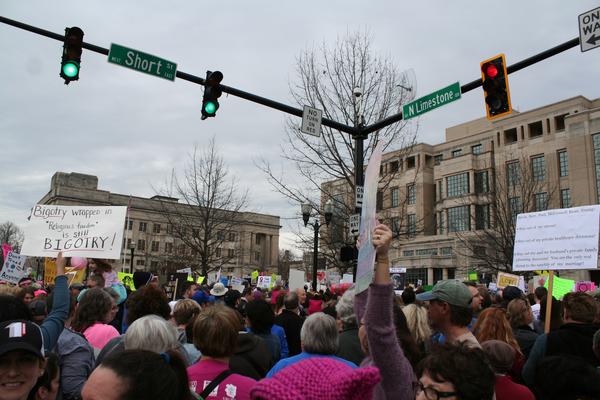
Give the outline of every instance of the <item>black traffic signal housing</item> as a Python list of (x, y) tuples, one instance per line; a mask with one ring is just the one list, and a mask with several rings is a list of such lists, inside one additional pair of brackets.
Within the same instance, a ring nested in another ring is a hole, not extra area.
[(340, 252), (340, 261), (344, 262), (351, 261), (358, 259), (358, 249), (356, 246), (352, 245), (346, 245), (341, 247)]
[(512, 110), (506, 65), (505, 54), (500, 54), (480, 63), (482, 75), (482, 84), (484, 93), (486, 108), (487, 119), (490, 120), (503, 116), (512, 112)]
[(81, 58), (84, 32), (79, 27), (72, 27), (70, 28), (65, 28), (65, 37), (63, 47), (60, 76), (65, 80), (65, 84), (68, 84), (72, 81), (79, 80), (79, 73), (81, 62)]
[(207, 71), (206, 76), (205, 84), (202, 107), (202, 115), (201, 119), (204, 120), (210, 117), (214, 117), (219, 107), (218, 99), (222, 94), (222, 90), (218, 87), (223, 78), (223, 74), (219, 71)]

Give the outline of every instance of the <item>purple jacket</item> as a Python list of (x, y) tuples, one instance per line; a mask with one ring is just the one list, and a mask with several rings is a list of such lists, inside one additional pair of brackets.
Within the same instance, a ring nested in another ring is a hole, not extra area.
[(393, 309), (394, 293), (392, 284), (377, 284), (373, 283), (368, 290), (356, 295), (354, 306), (358, 322), (364, 320), (366, 329), (370, 355), (361, 363), (361, 367), (374, 365), (379, 368), (382, 380), (375, 388), (373, 400), (415, 400), (414, 384), (416, 377), (411, 365), (405, 356), (396, 336), (396, 330), (393, 321)]

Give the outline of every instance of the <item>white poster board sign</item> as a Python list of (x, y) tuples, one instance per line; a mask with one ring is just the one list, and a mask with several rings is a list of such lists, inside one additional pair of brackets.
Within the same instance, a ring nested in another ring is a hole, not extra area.
[(271, 277), (269, 276), (259, 276), (258, 279), (257, 283), (257, 287), (262, 288), (266, 288), (266, 289), (270, 288), (271, 284)]
[(341, 280), (340, 279), (340, 283), (353, 283), (353, 274), (343, 274), (343, 276)]
[(557, 209), (518, 215), (515, 236), (513, 267), (513, 271), (557, 270), (580, 269), (596, 269), (598, 262), (598, 250), (600, 215), (600, 206), (594, 205), (563, 209)]
[(290, 269), (289, 274), (289, 289), (292, 291), (299, 288), (303, 288), (304, 286), (305, 279), (305, 275), (304, 271), (292, 269)]
[(1, 271), (0, 272), (0, 280), (2, 280), (10, 283), (17, 284), (22, 277), (25, 276), (26, 272), (24, 267), (27, 257), (10, 251), (8, 252), (6, 257)]
[(21, 254), (32, 256), (55, 257), (61, 250), (64, 256), (72, 256), (114, 259), (120, 259), (124, 225), (127, 207), (84, 206), (37, 205), (33, 208), (29, 221), (24, 229), (25, 240), (22, 247)]

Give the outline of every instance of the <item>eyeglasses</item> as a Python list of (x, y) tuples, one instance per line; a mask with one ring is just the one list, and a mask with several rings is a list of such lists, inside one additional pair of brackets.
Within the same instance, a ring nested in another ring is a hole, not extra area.
[(446, 398), (454, 396), (458, 393), (455, 392), (444, 392), (438, 391), (431, 387), (425, 387), (419, 380), (416, 384), (416, 393), (424, 392), (425, 396), (428, 400), (438, 400), (441, 398)]

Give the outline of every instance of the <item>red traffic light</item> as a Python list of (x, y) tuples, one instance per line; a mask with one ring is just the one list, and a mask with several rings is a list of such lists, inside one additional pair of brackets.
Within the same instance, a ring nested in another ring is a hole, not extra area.
[(491, 64), (487, 64), (487, 66), (484, 66), (485, 71), (483, 72), (490, 78), (494, 78), (498, 75), (498, 71), (497, 67), (493, 64), (489, 63)]
[(488, 120), (490, 120), (506, 115), (512, 112), (512, 108), (510, 100), (510, 93), (508, 83), (508, 76), (506, 68), (506, 63), (504, 55), (500, 54), (484, 61), (480, 63), (482, 75), (482, 85), (486, 107), (486, 115)]

